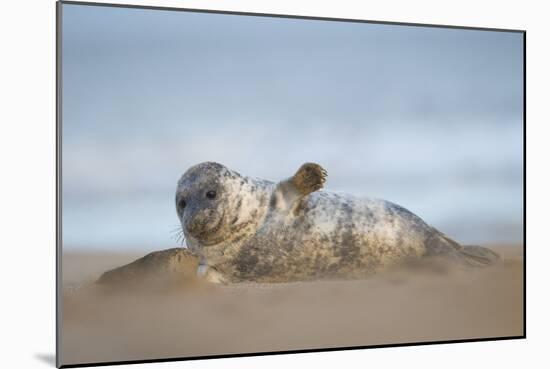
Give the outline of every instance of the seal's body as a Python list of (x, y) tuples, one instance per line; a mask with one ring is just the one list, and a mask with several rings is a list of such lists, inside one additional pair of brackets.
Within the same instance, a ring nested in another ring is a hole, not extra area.
[(199, 274), (214, 282), (282, 282), (328, 278), (357, 278), (366, 276), (390, 265), (427, 256), (440, 256), (471, 265), (485, 265), (499, 257), (490, 250), (475, 246), (462, 246), (428, 225), (416, 215), (398, 205), (383, 200), (353, 197), (349, 195), (320, 191), (326, 179), (326, 171), (317, 164), (306, 163), (291, 177), (278, 183), (242, 176), (220, 164), (208, 162), (191, 167), (179, 180), (176, 193), (176, 207), (188, 247), (200, 257)]

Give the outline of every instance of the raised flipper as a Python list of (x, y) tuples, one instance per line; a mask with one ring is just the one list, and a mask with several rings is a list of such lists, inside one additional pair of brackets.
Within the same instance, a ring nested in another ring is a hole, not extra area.
[(304, 196), (310, 193), (321, 189), (326, 181), (327, 171), (319, 165), (314, 163), (304, 163), (298, 170), (290, 180), (294, 186), (297, 191), (303, 196)]
[(273, 195), (271, 202), (272, 207), (282, 210), (292, 210), (299, 202), (303, 198), (309, 194), (322, 188), (326, 180), (327, 174), (326, 170), (319, 165), (314, 163), (304, 163), (293, 176), (278, 183)]

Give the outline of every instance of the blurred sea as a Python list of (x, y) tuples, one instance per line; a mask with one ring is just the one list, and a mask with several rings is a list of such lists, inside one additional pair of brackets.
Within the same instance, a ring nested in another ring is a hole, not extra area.
[(65, 249), (152, 250), (176, 245), (170, 234), (177, 224), (173, 194), (179, 176), (190, 166), (203, 161), (217, 161), (243, 174), (277, 181), (291, 175), (304, 161), (318, 162), (329, 171), (326, 190), (387, 199), (407, 208), (460, 242), (470, 244), (522, 242), (523, 232), (522, 36), (514, 33), (250, 17), (113, 8), (98, 8), (65, 4), (64, 8), (63, 43), (63, 236)]

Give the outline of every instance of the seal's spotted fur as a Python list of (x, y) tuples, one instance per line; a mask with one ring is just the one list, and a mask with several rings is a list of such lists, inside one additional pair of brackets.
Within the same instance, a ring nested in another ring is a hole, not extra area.
[(422, 219), (400, 206), (384, 200), (359, 198), (348, 195), (321, 191), (327, 174), (318, 164), (306, 163), (290, 178), (277, 183), (243, 176), (217, 163), (205, 162), (191, 168), (179, 179), (176, 194), (176, 206), (188, 246), (202, 258), (199, 273), (216, 282), (238, 282), (242, 281), (279, 282), (325, 278), (356, 278), (366, 276), (395, 263), (424, 256), (443, 256), (473, 265), (485, 265), (499, 257), (488, 249), (474, 246), (462, 246), (425, 223)]

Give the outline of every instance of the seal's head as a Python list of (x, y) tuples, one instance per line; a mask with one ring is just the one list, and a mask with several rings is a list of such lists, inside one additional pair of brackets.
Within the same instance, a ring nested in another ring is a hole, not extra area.
[[(254, 221), (254, 213), (251, 208), (257, 206), (254, 202), (256, 196), (248, 179), (218, 163), (210, 162), (205, 162), (192, 167), (185, 172), (178, 182), (176, 193), (176, 210), (189, 246), (194, 247), (211, 246), (230, 240), (246, 230)], [(189, 245), (189, 241), (196, 244)]]
[(184, 232), (189, 239), (189, 235), (204, 245), (215, 243), (220, 239), (220, 232), (224, 226), (226, 221), (225, 206), (228, 200), (227, 197), (228, 193), (224, 185), (226, 178), (232, 174), (229, 170), (219, 163), (206, 162), (194, 166), (187, 170), (179, 180), (176, 195), (176, 209)]

